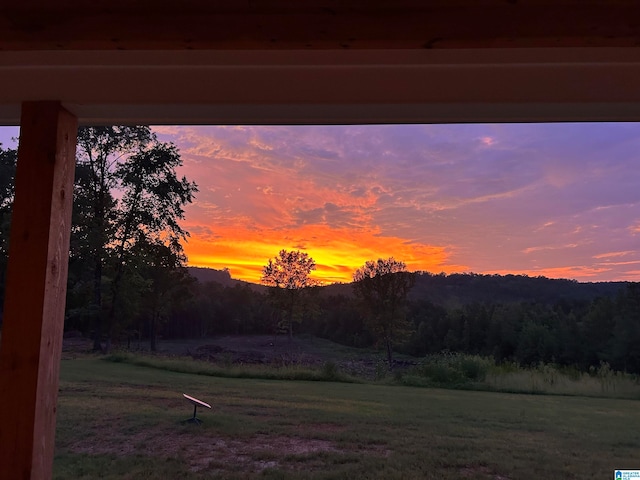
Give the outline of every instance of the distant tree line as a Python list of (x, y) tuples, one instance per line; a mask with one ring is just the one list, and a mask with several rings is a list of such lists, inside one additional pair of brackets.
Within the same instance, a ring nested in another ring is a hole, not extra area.
[(630, 283), (613, 297), (602, 296), (589, 301), (579, 300), (550, 303), (531, 302), (495, 303), (488, 301), (470, 304), (455, 308), (439, 306), (427, 300), (413, 300), (410, 305), (410, 315), (415, 329), (412, 338), (401, 348), (404, 352), (419, 356), (444, 351), (461, 352), (493, 357), (498, 361), (515, 361), (525, 365), (533, 365), (542, 362), (575, 367), (581, 370), (597, 367), (604, 361), (617, 370), (640, 374), (640, 284)]
[[(456, 297), (448, 297), (449, 304), (439, 303), (412, 294), (406, 306), (405, 334), (393, 346), (394, 351), (420, 357), (445, 351), (491, 356), (498, 362), (517, 362), (523, 365), (535, 365), (542, 362), (575, 367), (586, 372), (606, 361), (613, 369), (640, 374), (640, 283), (584, 284), (570, 281), (514, 276), (465, 275), (476, 286), (484, 281), (491, 283), (517, 283), (523, 290), (511, 289), (511, 300), (505, 293), (501, 301), (493, 301), (490, 296), (481, 301), (477, 301), (475, 289), (460, 288), (461, 275), (434, 275), (423, 273), (413, 274), (415, 282), (412, 291), (419, 290), (436, 277), (441, 287), (447, 290), (457, 289)], [(281, 329), (282, 310), (270, 300), (268, 290), (246, 283), (227, 285), (214, 281), (193, 283), (191, 298), (173, 309), (163, 327), (163, 335), (168, 338), (188, 338), (230, 334), (289, 334)], [(312, 287), (308, 294), (314, 305), (308, 306), (296, 328), (297, 334), (310, 334), (354, 347), (386, 347), (385, 340), (375, 333), (375, 327), (368, 321), (351, 284)], [(532, 290), (552, 290), (555, 284), (562, 294), (554, 300), (550, 296), (546, 301), (520, 300)]]

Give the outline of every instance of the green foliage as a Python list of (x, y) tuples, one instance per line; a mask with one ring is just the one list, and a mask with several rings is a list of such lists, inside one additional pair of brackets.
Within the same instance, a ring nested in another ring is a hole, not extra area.
[(143, 323), (147, 330), (150, 341), (150, 347), (152, 351), (156, 351), (156, 339), (160, 326), (166, 323), (173, 309), (187, 301), (191, 293), (191, 288), (194, 282), (183, 266), (185, 259), (181, 252), (176, 252), (168, 245), (159, 240), (140, 239), (132, 249), (132, 270), (137, 272), (147, 283), (146, 288), (138, 288), (138, 293), (143, 295), (140, 304), (141, 313), (138, 317), (139, 322)]
[(446, 350), (475, 355), (490, 356), (500, 363), (511, 362), (532, 366), (551, 363), (585, 372), (591, 367), (598, 368), (601, 362), (608, 362), (614, 370), (640, 374), (640, 290), (637, 283), (629, 283), (614, 297), (598, 297), (589, 302), (572, 303), (565, 300), (551, 305), (540, 303), (499, 303), (471, 304), (449, 309), (424, 300), (415, 300), (410, 303), (409, 316), (413, 321), (416, 328), (412, 337), (402, 349), (404, 353), (420, 356)]
[(615, 369), (631, 372), (640, 373), (640, 283), (630, 283), (626, 291), (620, 294), (616, 300), (616, 305), (613, 329), (608, 346), (609, 354), (607, 359)]
[(338, 366), (332, 361), (328, 361), (323, 364), (321, 373), (323, 378), (330, 381), (335, 381), (341, 378)]
[(593, 397), (602, 397), (640, 399), (640, 377), (622, 372), (613, 371), (608, 364), (604, 363), (597, 368), (592, 367), (589, 372), (580, 372), (574, 367), (563, 367), (553, 364), (541, 363), (532, 367), (525, 368), (513, 363), (506, 363), (493, 366), (487, 375), (482, 387), (491, 390), (518, 393), (567, 395), (577, 395)]
[(401, 342), (407, 339), (411, 331), (411, 324), (407, 321), (405, 313), (405, 303), (408, 295), (414, 283), (414, 278), (412, 274), (406, 271), (406, 266), (403, 262), (397, 261), (393, 257), (386, 259), (379, 259), (375, 261), (367, 261), (365, 265), (354, 273), (353, 291), (365, 315), (366, 325), (370, 332), (384, 344), (389, 368), (393, 368), (393, 347), (396, 342)]
[(341, 344), (360, 348), (373, 346), (374, 341), (371, 334), (365, 327), (365, 323), (357, 304), (353, 299), (345, 295), (338, 295), (331, 293), (323, 294), (322, 289), (331, 287), (318, 288), (318, 294), (316, 300), (318, 306), (319, 314), (307, 319), (301, 329), (318, 337), (328, 339)]
[(611, 369), (610, 365), (606, 362), (601, 362), (599, 368), (590, 368), (590, 373), (593, 377), (597, 378), (600, 384), (602, 393), (607, 393), (610, 389), (615, 391), (616, 385), (616, 377), (621, 374)]
[(452, 353), (445, 353), (438, 355), (432, 355), (426, 358), (421, 365), (414, 369), (414, 374), (423, 377), (432, 384), (440, 386), (456, 387), (457, 388), (467, 384), (484, 381), (489, 370), (494, 364), (493, 360), (484, 357)]
[(274, 330), (272, 324), (273, 312), (274, 308), (269, 301), (266, 295), (255, 291), (247, 284), (237, 284), (233, 286), (225, 286), (216, 282), (208, 282), (202, 283), (197, 281), (189, 284), (188, 290), (189, 297), (180, 302), (172, 304), (171, 310), (163, 323), (163, 333), (166, 338), (190, 338), (195, 339), (210, 336), (226, 334), (236, 335), (241, 334), (273, 334)]
[(377, 382), (386, 378), (389, 372), (389, 364), (380, 358), (375, 364), (375, 368), (374, 377)]

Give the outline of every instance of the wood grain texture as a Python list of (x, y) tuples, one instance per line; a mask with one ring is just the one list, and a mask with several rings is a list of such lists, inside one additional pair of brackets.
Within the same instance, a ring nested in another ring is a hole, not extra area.
[(0, 9), (0, 50), (79, 50), (228, 49), (232, 50), (341, 49), (417, 49), (551, 47), (640, 47), (640, 6), (637, 1), (619, 0), (562, 0), (546, 1), (506, 0), (404, 1), (382, 0), (337, 2), (268, 0), (257, 2), (220, 1), (156, 2), (138, 1), (92, 2), (81, 1), (51, 2), (13, 0)]
[(46, 479), (51, 477), (55, 430), (55, 419), (66, 290), (77, 129), (77, 119), (55, 102), (28, 102), (23, 105), (16, 182), (16, 189), (11, 228), (0, 358), (0, 471), (0, 479)]

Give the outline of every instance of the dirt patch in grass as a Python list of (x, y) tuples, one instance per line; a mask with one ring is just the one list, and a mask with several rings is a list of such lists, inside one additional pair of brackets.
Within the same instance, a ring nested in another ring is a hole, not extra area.
[(324, 433), (333, 433), (345, 431), (347, 429), (344, 425), (332, 423), (312, 423), (307, 425), (304, 427), (310, 431)]
[[(151, 429), (126, 436), (119, 434), (111, 435), (106, 432), (100, 435), (100, 439), (87, 439), (68, 445), (65, 449), (72, 453), (82, 453), (92, 455), (112, 455), (121, 456), (142, 455), (163, 458), (177, 458), (185, 462), (191, 471), (212, 473), (221, 472), (260, 472), (268, 468), (279, 468), (293, 471), (300, 466), (294, 457), (302, 457), (317, 454), (353, 454), (388, 455), (389, 451), (382, 451), (375, 445), (368, 447), (357, 446), (352, 449), (338, 448), (333, 442), (321, 439), (259, 434), (239, 439), (227, 438), (208, 433), (193, 426), (181, 431), (169, 434), (165, 431)], [(333, 424), (315, 424), (310, 428), (314, 431), (323, 431), (330, 432), (339, 431), (340, 426)]]
[(187, 460), (192, 471), (230, 471), (228, 470), (259, 472), (267, 468), (291, 468), (286, 463), (284, 457), (292, 455), (306, 455), (321, 452), (337, 452), (336, 448), (330, 442), (322, 440), (296, 438), (277, 436), (258, 435), (245, 439), (239, 440), (216, 438), (205, 444), (201, 443), (192, 447), (189, 455), (181, 454)]
[(480, 465), (472, 465), (461, 468), (459, 472), (461, 479), (470, 478), (484, 478), (488, 480), (511, 480), (510, 478), (497, 473), (489, 467)]
[[(341, 373), (369, 379), (377, 379), (377, 371), (381, 368), (382, 356), (375, 351), (343, 346), (327, 340), (305, 335), (290, 339), (286, 336), (262, 335), (226, 335), (216, 337), (182, 340), (160, 340), (155, 355), (169, 358), (181, 357), (208, 362), (226, 367), (242, 365), (259, 365), (275, 367), (292, 366), (319, 368), (328, 363), (332, 363)], [(92, 352), (93, 341), (84, 337), (78, 332), (66, 332), (63, 342), (63, 359), (72, 359)], [(125, 339), (114, 339), (112, 346), (113, 351), (124, 351), (141, 354), (150, 353), (148, 342), (129, 342)], [(416, 365), (418, 360), (397, 358), (394, 367), (396, 371), (406, 370)]]
[[(322, 365), (325, 360), (326, 355), (320, 347), (307, 339), (297, 338), (292, 339), (263, 335), (252, 335), (250, 336), (222, 336), (208, 339), (208, 343), (199, 345), (194, 348), (186, 348), (186, 353), (195, 359), (208, 361), (216, 363), (243, 364), (257, 364), (281, 366), (288, 365), (300, 365), (315, 366)], [(170, 351), (177, 346), (168, 342), (163, 346)]]

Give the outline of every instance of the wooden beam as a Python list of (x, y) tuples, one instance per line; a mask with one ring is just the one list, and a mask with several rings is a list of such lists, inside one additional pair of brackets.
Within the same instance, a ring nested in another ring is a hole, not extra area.
[[(571, 49), (406, 50), (276, 51), (118, 51), (0, 52), (0, 124), (13, 125), (19, 123), (20, 102), (42, 98), (58, 98), (84, 125), (143, 124), (301, 124), (507, 122), (572, 121), (640, 121), (640, 48), (575, 48)], [(33, 78), (46, 78), (47, 82), (34, 82)]]
[(54, 446), (56, 409), (66, 290), (77, 129), (77, 119), (55, 102), (27, 102), (23, 104), (14, 201), (10, 239), (0, 357), (0, 479), (51, 479)]
[(640, 7), (636, 0), (525, 0), (395, 0), (341, 1), (309, 0), (299, 1), (265, 0), (258, 2), (195, 0), (181, 2), (133, 1), (129, 0), (44, 2), (40, 1), (15, 0), (0, 8), (0, 50), (139, 50), (168, 49), (264, 50), (319, 49), (419, 49), (582, 47), (638, 47), (640, 43)]

